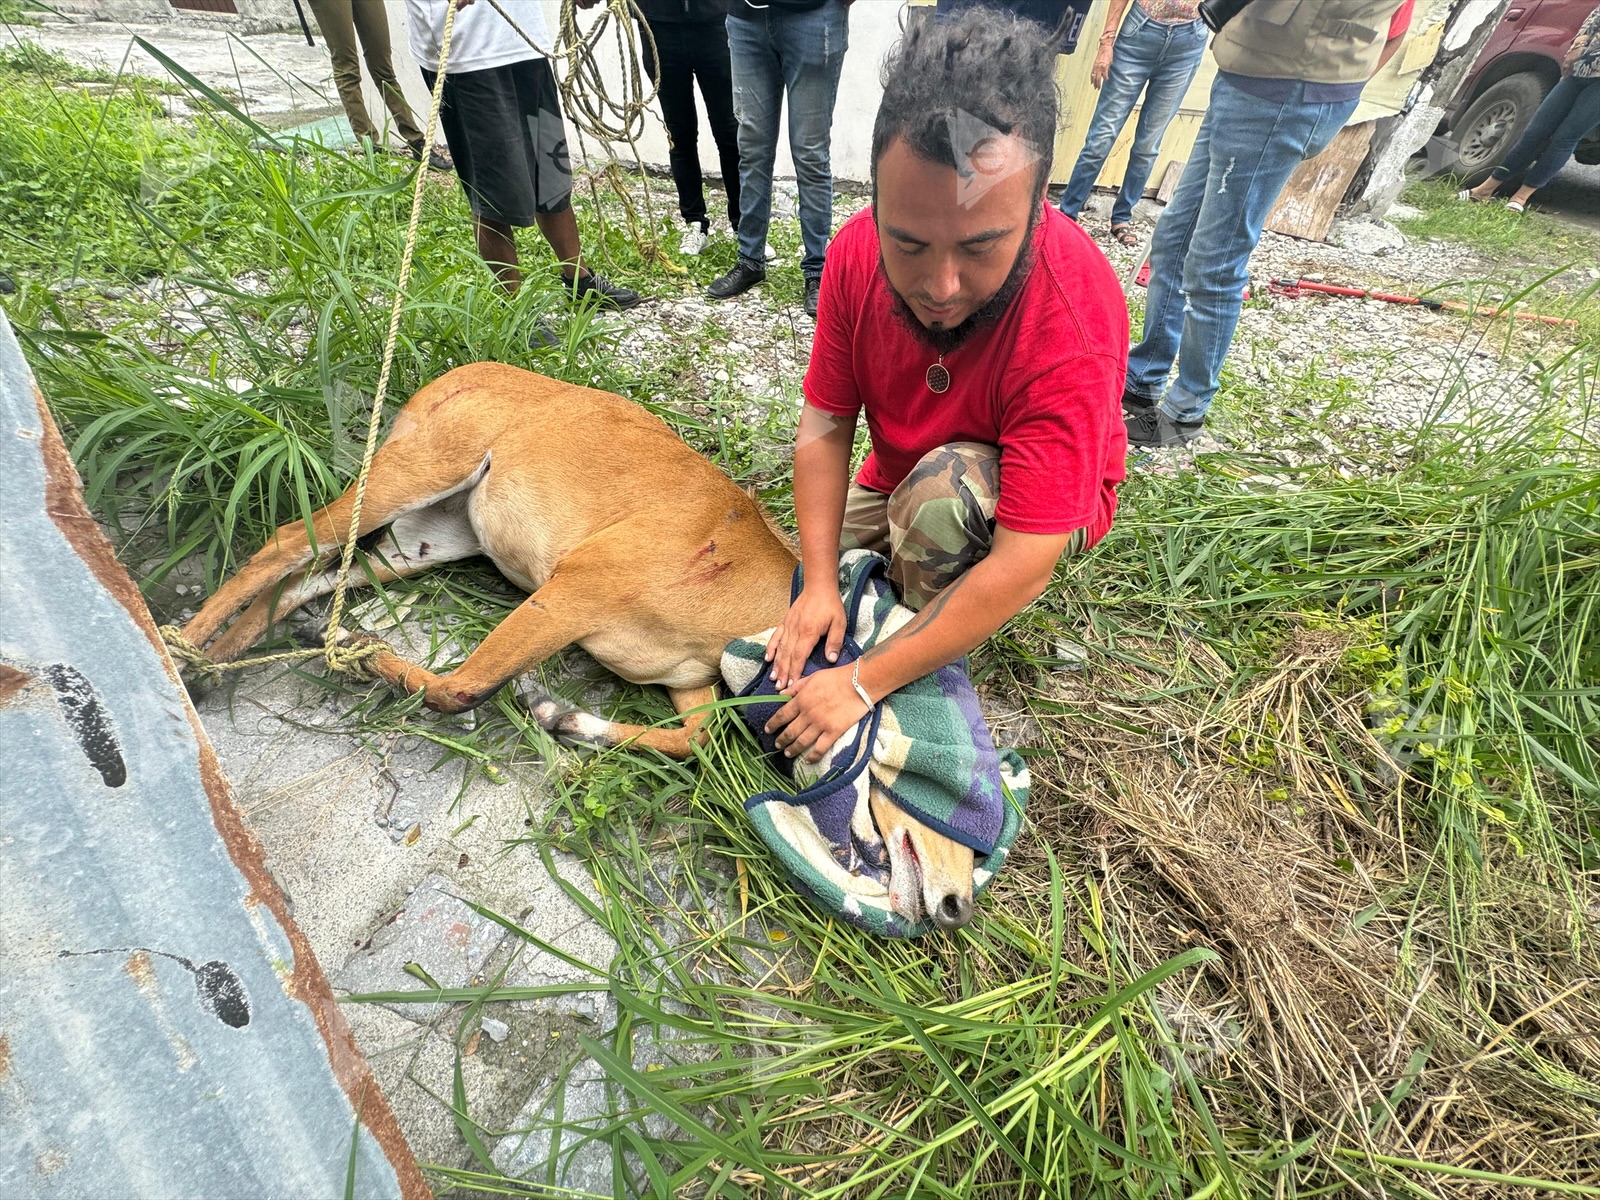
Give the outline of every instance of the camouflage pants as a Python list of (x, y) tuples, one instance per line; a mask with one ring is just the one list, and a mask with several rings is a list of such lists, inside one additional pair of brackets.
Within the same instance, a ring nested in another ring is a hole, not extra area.
[(841, 533), (841, 549), (863, 548), (883, 555), (890, 560), (890, 577), (906, 606), (917, 610), (988, 554), (992, 544), (999, 487), (999, 460), (997, 447), (978, 443), (952, 443), (928, 452), (889, 496), (854, 484), (849, 489)]
[[(906, 606), (918, 610), (988, 554), (992, 546), (999, 489), (999, 453), (996, 446), (967, 442), (942, 445), (924, 455), (891, 494), (885, 495), (851, 483), (841, 530), (841, 550), (865, 548), (889, 558), (891, 579)], [(1074, 531), (1063, 553), (1068, 556), (1083, 551), (1087, 531)]]

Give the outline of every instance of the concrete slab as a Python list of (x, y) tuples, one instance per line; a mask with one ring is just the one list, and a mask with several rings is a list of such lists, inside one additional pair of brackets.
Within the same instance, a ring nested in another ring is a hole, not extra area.
[[(268, 127), (292, 126), (343, 112), (332, 79), (331, 60), (323, 43), (308, 47), (299, 33), (264, 33), (241, 37), (234, 30), (173, 23), (155, 24), (116, 22), (77, 24), (58, 22), (12, 27), (18, 36), (26, 37), (84, 67), (116, 72), (123, 67), (130, 73), (170, 81), (167, 70), (135, 44), (136, 36), (145, 39), (208, 85), (238, 99), (246, 113)], [(186, 115), (188, 109), (180, 105), (173, 115)], [(383, 114), (382, 103), (373, 112)]]
[(618, 1194), (613, 1186), (613, 1152), (609, 1143), (593, 1136), (607, 1126), (617, 1108), (603, 1071), (590, 1060), (584, 1059), (563, 1075), (543, 1082), (513, 1121), (518, 1131), (502, 1139), (492, 1158), (504, 1173), (554, 1187), (570, 1188), (586, 1196), (605, 1197)]
[[(429, 873), (368, 941), (329, 981), (346, 994), (410, 990), (427, 983), (411, 971), (421, 971), (443, 988), (457, 988), (485, 983), (482, 970), (492, 953), (508, 936), (504, 927), (479, 913), (458, 897), (459, 884), (437, 871)], [(387, 1005), (400, 1015), (416, 1021), (428, 1021), (437, 1005)]]
[[(580, 994), (488, 1005), (470, 1028), (461, 1028), (466, 1006), (345, 1003), (343, 1010), (417, 1157), (426, 1163), (480, 1169), (451, 1112), (456, 1056), (460, 1053), (467, 1114), (502, 1161), (511, 1159), (497, 1147), (533, 1123), (519, 1116), (536, 1090), (546, 1094), (582, 1060), (578, 1035), (600, 1036), (614, 1025), (617, 1013), (603, 981), (489, 922), (454, 897), (468, 898), (522, 925), (548, 945), (604, 971), (617, 951), (614, 942), (562, 885), (600, 904), (584, 865), (571, 854), (552, 853), (553, 874), (525, 838), (550, 799), (544, 767), (506, 768), (502, 786), (479, 776), (468, 782), (461, 760), (443, 762), (437, 745), (410, 734), (365, 735), (348, 716), (356, 698), (303, 674), (259, 667), (233, 677), (197, 705), (275, 875), (294, 901), (297, 919), (343, 993), (424, 989), (403, 967), (414, 961), (445, 986), (472, 985), (504, 973), (508, 985), (589, 984)], [(449, 637), (409, 619), (381, 634), (419, 659), (442, 665), (463, 653)], [(472, 720), (421, 712), (413, 721), (447, 737)], [(560, 1167), (567, 1186), (582, 1190), (593, 1165), (588, 1157)], [(352, 610), (370, 628), (386, 625), (379, 608), (363, 601)], [(579, 688), (615, 686), (589, 677), (581, 660), (570, 682)], [(504, 1026), (501, 1040), (480, 1031), (483, 1016)]]

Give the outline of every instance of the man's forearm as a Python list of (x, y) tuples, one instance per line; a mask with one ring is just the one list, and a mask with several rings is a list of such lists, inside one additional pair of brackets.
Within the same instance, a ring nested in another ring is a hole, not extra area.
[(879, 700), (906, 684), (964, 656), (985, 641), (1038, 595), (1043, 585), (1028, 571), (1019, 571), (992, 556), (979, 562), (931, 600), (904, 627), (863, 655), (857, 677), (874, 700)]
[(837, 574), (840, 535), (849, 484), (849, 466), (854, 437), (854, 421), (833, 417), (807, 405), (802, 408), (794, 458), (794, 500), (806, 580), (827, 580), (831, 586)]

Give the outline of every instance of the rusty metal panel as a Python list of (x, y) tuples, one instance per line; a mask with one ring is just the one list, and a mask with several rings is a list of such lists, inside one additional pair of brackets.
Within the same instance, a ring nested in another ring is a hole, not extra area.
[(233, 805), (208, 743), (138, 593), (82, 504), (79, 482), (4, 315), (0, 312), (0, 1196), (343, 1196), (354, 1143), (354, 1196), (426, 1197), (429, 1191), (256, 842)]

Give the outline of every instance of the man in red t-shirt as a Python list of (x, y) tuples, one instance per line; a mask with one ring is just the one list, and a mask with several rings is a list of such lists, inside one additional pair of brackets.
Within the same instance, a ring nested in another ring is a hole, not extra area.
[[(818, 759), (877, 699), (971, 651), (1045, 590), (1063, 553), (1093, 545), (1111, 526), (1127, 448), (1119, 404), (1128, 348), (1128, 316), (1116, 275), (1086, 234), (1045, 202), (1057, 116), (1053, 50), (1030, 24), (980, 9), (953, 22), (915, 24), (891, 55), (873, 137), (873, 206), (845, 223), (829, 248), (794, 457), (794, 492), (806, 585), (767, 646), (774, 677), (792, 698), (768, 726), (786, 753)], [(917, 617), (854, 664), (800, 676), (806, 658), (821, 640), (835, 661), (845, 636), (845, 614), (836, 584), (839, 551), (858, 545), (889, 556), (891, 578)], [(865, 411), (873, 449), (852, 485), (849, 467), (857, 417)]]

